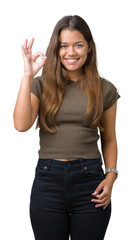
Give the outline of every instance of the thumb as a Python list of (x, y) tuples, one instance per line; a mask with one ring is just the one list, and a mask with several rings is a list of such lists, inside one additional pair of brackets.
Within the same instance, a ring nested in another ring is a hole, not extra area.
[(91, 194), (94, 195), (94, 196), (98, 194), (99, 194), (99, 192), (103, 189), (104, 185), (102, 181), (95, 190), (94, 193)]
[(47, 57), (46, 56), (42, 56), (42, 60), (39, 64), (39, 68), (42, 68), (44, 65), (47, 59)]

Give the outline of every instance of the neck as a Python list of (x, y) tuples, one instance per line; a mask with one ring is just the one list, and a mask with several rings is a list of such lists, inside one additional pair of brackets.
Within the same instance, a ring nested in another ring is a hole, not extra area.
[(80, 70), (76, 72), (74, 71), (75, 72), (67, 71), (66, 70), (67, 75), (70, 79), (72, 81), (78, 81), (82, 75), (82, 71)]

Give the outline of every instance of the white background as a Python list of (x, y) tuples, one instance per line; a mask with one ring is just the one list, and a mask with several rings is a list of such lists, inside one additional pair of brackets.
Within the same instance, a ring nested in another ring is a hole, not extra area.
[(13, 239), (15, 240), (34, 239), (29, 216), (29, 202), (31, 187), (33, 180), (35, 167), (37, 162), (39, 145), (38, 130), (35, 130), (35, 124), (28, 132), (22, 133), (18, 132), (14, 129), (13, 120), (13, 112), (16, 99), (20, 84), (21, 77), (23, 74), (23, 61), (21, 51), (21, 46), (26, 38), (30, 39), (35, 38), (33, 53), (39, 50), (45, 53), (53, 29), (58, 20), (65, 15), (72, 15), (77, 14), (84, 18), (90, 26), (97, 48), (98, 68), (101, 75), (111, 81), (119, 90), (121, 97), (118, 101), (116, 126), (118, 146), (118, 163), (119, 177), (114, 185), (112, 197), (112, 214), (105, 238), (107, 240), (130, 239), (134, 239), (133, 226), (133, 221), (129, 219), (134, 215), (133, 201), (134, 197), (133, 189), (134, 181), (134, 156), (133, 151), (134, 147), (133, 143), (134, 129), (133, 131), (134, 115), (133, 111), (134, 97), (133, 84), (134, 78), (133, 69), (134, 43), (133, 27), (134, 18), (132, 0), (112, 0), (64, 1), (25, 0), (21, 1), (14, 0), (10, 1), (4, 0), (0, 7), (0, 55), (1, 77), (0, 84), (1, 88), (0, 93), (0, 108), (1, 114), (0, 121), (0, 133), (1, 137), (0, 152), (0, 217), (1, 221), (0, 239), (5, 240)]

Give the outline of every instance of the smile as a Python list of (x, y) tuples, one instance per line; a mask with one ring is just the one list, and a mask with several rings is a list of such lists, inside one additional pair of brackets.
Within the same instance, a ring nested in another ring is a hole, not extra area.
[(80, 58), (74, 58), (76, 59), (73, 58), (69, 59), (71, 58), (67, 58), (65, 59), (67, 63), (71, 64), (75, 64), (79, 59)]

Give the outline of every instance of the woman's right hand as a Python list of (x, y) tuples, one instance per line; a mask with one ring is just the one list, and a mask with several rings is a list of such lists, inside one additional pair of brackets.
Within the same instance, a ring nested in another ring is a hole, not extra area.
[[(38, 51), (35, 55), (32, 55), (32, 48), (34, 40), (34, 38), (32, 38), (28, 46), (28, 40), (26, 39), (24, 43), (25, 44), (21, 46), (23, 58), (24, 60), (24, 76), (26, 77), (33, 78), (44, 65), (46, 61), (47, 57), (44, 56), (44, 54)], [(38, 64), (36, 61), (40, 56), (42, 59)]]

